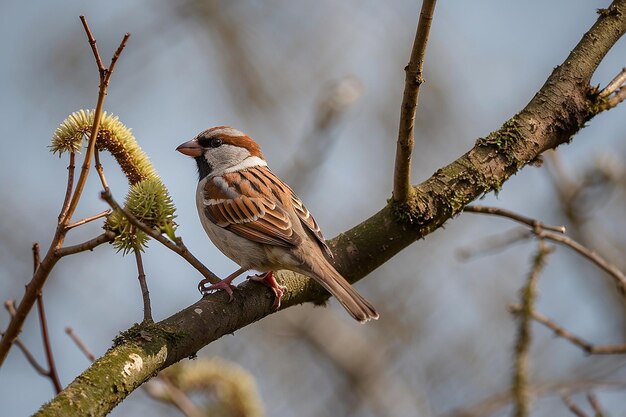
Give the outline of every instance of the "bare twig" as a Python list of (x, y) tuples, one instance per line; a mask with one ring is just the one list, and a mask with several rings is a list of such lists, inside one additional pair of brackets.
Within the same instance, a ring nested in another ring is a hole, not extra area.
[(111, 242), (115, 238), (115, 234), (110, 231), (106, 231), (95, 238), (89, 240), (79, 244), (65, 247), (59, 249), (54, 252), (58, 258), (86, 251), (90, 251), (101, 244)]
[(426, 49), (435, 6), (437, 0), (423, 0), (415, 38), (409, 62), (406, 68), (405, 86), (402, 103), (395, 161), (393, 195), (394, 200), (398, 202), (404, 202), (408, 200), (414, 191), (411, 185), (411, 160), (414, 141), (414, 129), (416, 109), (418, 105), (419, 91), (421, 85), (424, 81), (422, 74)]
[(563, 402), (573, 414), (579, 417), (589, 417), (579, 406), (575, 404), (568, 393), (564, 392), (561, 395), (561, 397)]
[[(569, 237), (561, 234), (565, 232), (564, 226), (548, 226), (535, 219), (529, 218), (507, 210), (494, 207), (490, 207), (473, 205), (465, 207), (464, 211), (506, 217), (529, 226), (534, 234), (539, 238), (553, 241), (567, 246), (571, 248), (594, 263), (610, 275), (616, 282), (622, 294), (626, 295), (626, 277), (623, 272), (595, 252), (591, 250)], [(558, 233), (550, 232), (550, 230), (560, 232)]]
[[(29, 350), (19, 338), (17, 338), (14, 343), (16, 344), (25, 357), (29, 363), (37, 373), (43, 376), (48, 377), (48, 371), (40, 365), (33, 355)], [(1, 331), (0, 336), (4, 335)]]
[(219, 278), (207, 268), (189, 251), (180, 238), (177, 239), (176, 244), (140, 221), (116, 202), (109, 191), (105, 191), (101, 193), (101, 198), (105, 200), (114, 210), (119, 210), (130, 222), (132, 224), (182, 257), (201, 273), (204, 277), (212, 283), (220, 282)]
[(162, 392), (149, 383), (143, 386), (146, 392), (154, 399), (160, 401), (166, 401), (172, 404), (187, 417), (202, 417), (206, 415), (189, 397), (186, 393), (171, 382), (169, 378), (162, 373), (157, 374), (157, 380), (161, 383), (162, 388)]
[(95, 168), (97, 172), (104, 190), (109, 190), (108, 184), (104, 174), (104, 170), (102, 165), (100, 161), (99, 152), (97, 148), (94, 151)]
[(70, 151), (69, 163), (67, 168), (68, 170), (68, 178), (67, 182), (66, 191), (62, 208), (58, 217), (58, 224), (62, 223), (66, 216), (72, 194), (74, 178), (75, 166), (75, 153)]
[[(616, 345), (595, 345), (573, 334), (544, 315), (536, 311), (533, 311), (531, 317), (536, 321), (553, 331), (554, 335), (565, 339), (589, 354), (626, 354), (626, 344)], [(516, 314), (520, 313), (522, 310), (521, 306), (517, 305), (511, 305), (507, 307), (511, 313)]]
[(612, 81), (608, 83), (606, 87), (599, 93), (599, 97), (605, 98), (609, 96), (623, 87), (626, 82), (626, 66), (616, 75)]
[(589, 403), (595, 414), (594, 417), (604, 417), (604, 412), (601, 407), (596, 395), (594, 393), (590, 392), (587, 395), (587, 399)]
[[(53, 384), (57, 394), (62, 391), (62, 386), (56, 368), (48, 331), (47, 320), (44, 307), (43, 296), (41, 292), (37, 295), (37, 301), (40, 327), (42, 335), (42, 339), (48, 367), (47, 375)], [(33, 257), (33, 270), (36, 271), (40, 264), (39, 243), (34, 243), (32, 247)]]
[(106, 69), (103, 64), (96, 43), (96, 41), (84, 16), (80, 16), (80, 19), (83, 25), (85, 31), (95, 59), (101, 79), (106, 75)]
[(36, 241), (32, 246), (33, 260), (33, 273), (36, 271), (39, 266), (41, 262), (40, 255), (40, 249), (39, 245)]
[(147, 285), (141, 253), (140, 247), (135, 247), (134, 251), (138, 272), (138, 278), (142, 294), (144, 315), (143, 322), (153, 322), (151, 309), (151, 305), (149, 295), (149, 291)]
[(75, 331), (70, 327), (66, 327), (65, 330), (66, 333), (72, 340), (85, 356), (92, 362), (96, 360), (95, 356)]
[(612, 81), (608, 83), (606, 87), (598, 93), (598, 98), (602, 100), (598, 105), (602, 111), (612, 109), (626, 99), (626, 67), (620, 71)]
[(51, 380), (57, 394), (61, 392), (63, 388), (60, 381), (56, 368), (49, 337), (47, 323), (42, 294), (38, 294), (37, 301), (40, 325), (45, 354), (49, 369), (47, 375)]
[[(626, 386), (625, 381), (615, 380), (602, 380), (594, 379), (584, 380), (576, 379), (572, 381), (554, 382), (545, 382), (533, 384), (529, 388), (533, 397), (537, 398), (550, 396), (564, 391), (570, 393), (577, 393), (587, 391), (591, 389), (618, 390), (623, 390)], [(442, 417), (468, 417), (489, 416), (494, 414), (507, 406), (512, 401), (510, 390), (506, 390), (495, 394), (476, 404), (466, 408), (459, 408), (442, 415)]]
[(4, 304), (5, 308), (9, 313), (13, 318), (16, 315), (15, 302), (15, 301), (11, 299), (7, 299)]
[(542, 238), (566, 245), (590, 260), (616, 280), (615, 281), (622, 294), (626, 295), (626, 277), (622, 271), (599, 255), (595, 251), (591, 250), (569, 237), (543, 230), (539, 230), (536, 234), (538, 238)]
[(112, 211), (111, 209), (107, 209), (93, 216), (79, 220), (67, 226), (68, 230), (76, 227), (90, 222), (109, 215)]
[(626, 99), (626, 87), (623, 86), (623, 87), (607, 100), (607, 109), (613, 108), (615, 107)]
[(108, 69), (104, 68), (98, 51), (96, 46), (96, 42), (92, 34), (84, 16), (80, 17), (86, 32), (99, 69), (100, 77), (100, 86), (89, 141), (80, 174), (67, 213), (65, 220), (69, 222), (77, 206), (86, 182), (90, 168), (91, 160), (95, 150), (95, 143), (99, 132), (103, 106), (109, 81), (115, 65), (131, 34), (126, 33), (121, 41), (117, 50), (112, 58)]
[(492, 207), (476, 205), (468, 205), (462, 211), (468, 212), (491, 215), (506, 217), (518, 222), (526, 225), (534, 229), (538, 228), (540, 229), (549, 230), (561, 233), (567, 232), (565, 226), (553, 226), (547, 225), (538, 220), (530, 218), (508, 210), (496, 207)]
[[(49, 374), (47, 370), (41, 365), (30, 351), (18, 337), (15, 341), (15, 343), (22, 352), (29, 363), (37, 373), (45, 377), (49, 378)], [(16, 312), (14, 302), (15, 301), (10, 299), (5, 301), (4, 305), (6, 309), (13, 318)], [(4, 336), (2, 332), (0, 332), (0, 336)]]
[(531, 317), (534, 310), (534, 304), (537, 294), (537, 284), (539, 275), (545, 264), (545, 260), (547, 256), (553, 249), (545, 245), (543, 241), (540, 241), (538, 250), (534, 258), (531, 271), (528, 276), (526, 285), (522, 288), (520, 297), (522, 305), (516, 344), (514, 350), (514, 361), (512, 382), (511, 389), (514, 402), (514, 410), (513, 415), (517, 417), (526, 417), (529, 413), (531, 399), (528, 384), (529, 379), (528, 372), (529, 353), (531, 342)]

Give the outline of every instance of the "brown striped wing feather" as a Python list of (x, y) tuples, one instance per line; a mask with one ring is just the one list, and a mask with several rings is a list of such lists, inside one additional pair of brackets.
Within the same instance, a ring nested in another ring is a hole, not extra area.
[(280, 184), (279, 187), (284, 190), (285, 193), (290, 196), (290, 201), (286, 202), (286, 204), (291, 204), (302, 223), (313, 235), (322, 249), (332, 258), (333, 254), (328, 246), (320, 229), (313, 216), (304, 205), (296, 194), (288, 185), (283, 182), (268, 169), (269, 168), (264, 167), (265, 175), (273, 184)]
[[(242, 171), (224, 174), (223, 182), (207, 181), (205, 188), (205, 200), (212, 203), (206, 205), (205, 212), (211, 221), (241, 236), (260, 243), (282, 246), (295, 246), (301, 242), (301, 237), (294, 233), (290, 219), (285, 209), (291, 205), (304, 226), (310, 231), (324, 251), (332, 258), (332, 254), (326, 243), (319, 227), (311, 214), (289, 186), (284, 183), (265, 166), (257, 166)], [(225, 189), (226, 184), (230, 189)]]

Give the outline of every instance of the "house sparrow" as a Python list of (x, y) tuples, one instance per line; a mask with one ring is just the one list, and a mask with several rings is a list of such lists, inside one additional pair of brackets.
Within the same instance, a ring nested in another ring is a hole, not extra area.
[(363, 322), (380, 317), (373, 306), (358, 293), (334, 268), (325, 257), (333, 257), (315, 220), (292, 189), (271, 172), (257, 143), (240, 131), (227, 126), (217, 126), (201, 132), (197, 137), (176, 147), (178, 151), (195, 159), (198, 168), (199, 180), (196, 195), (196, 202), (201, 222), (208, 236), (221, 251), (242, 267), (219, 283), (207, 286), (208, 280), (203, 280), (198, 284), (202, 293), (222, 289), (232, 296), (232, 280), (248, 270), (255, 270), (265, 273), (255, 279), (269, 286), (276, 295), (275, 307), (280, 306), (280, 299), (286, 288), (278, 284), (271, 271), (286, 269), (310, 276), (332, 294), (356, 320)]

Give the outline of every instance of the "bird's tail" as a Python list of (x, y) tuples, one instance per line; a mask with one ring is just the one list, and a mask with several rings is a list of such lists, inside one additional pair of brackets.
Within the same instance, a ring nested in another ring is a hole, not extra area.
[(331, 264), (326, 261), (324, 262), (316, 262), (316, 265), (312, 265), (311, 270), (313, 278), (335, 297), (349, 313), (352, 317), (362, 323), (364, 323), (372, 319), (377, 320), (379, 316), (372, 304), (359, 294), (344, 277), (335, 270)]

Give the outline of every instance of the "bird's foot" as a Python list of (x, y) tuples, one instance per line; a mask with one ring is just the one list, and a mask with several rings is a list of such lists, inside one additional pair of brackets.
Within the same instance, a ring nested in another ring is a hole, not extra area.
[(205, 295), (212, 292), (222, 290), (226, 291), (229, 297), (229, 301), (233, 301), (233, 290), (238, 288), (230, 283), (234, 278), (228, 278), (213, 284), (209, 280), (205, 279), (201, 280), (198, 285), (198, 288), (202, 295)]
[(241, 268), (236, 271), (223, 280), (216, 283), (212, 283), (209, 279), (205, 278), (199, 282), (198, 287), (199, 291), (204, 295), (210, 292), (222, 290), (226, 291), (229, 296), (229, 301), (233, 301), (233, 289), (238, 289), (236, 286), (232, 285), (232, 281), (247, 270), (243, 268)]
[(283, 285), (279, 284), (274, 276), (272, 271), (267, 272), (267, 273), (250, 276), (247, 278), (253, 281), (258, 282), (270, 288), (274, 292), (275, 296), (275, 300), (273, 305), (275, 309), (279, 309), (281, 299), (287, 289), (287, 287)]

